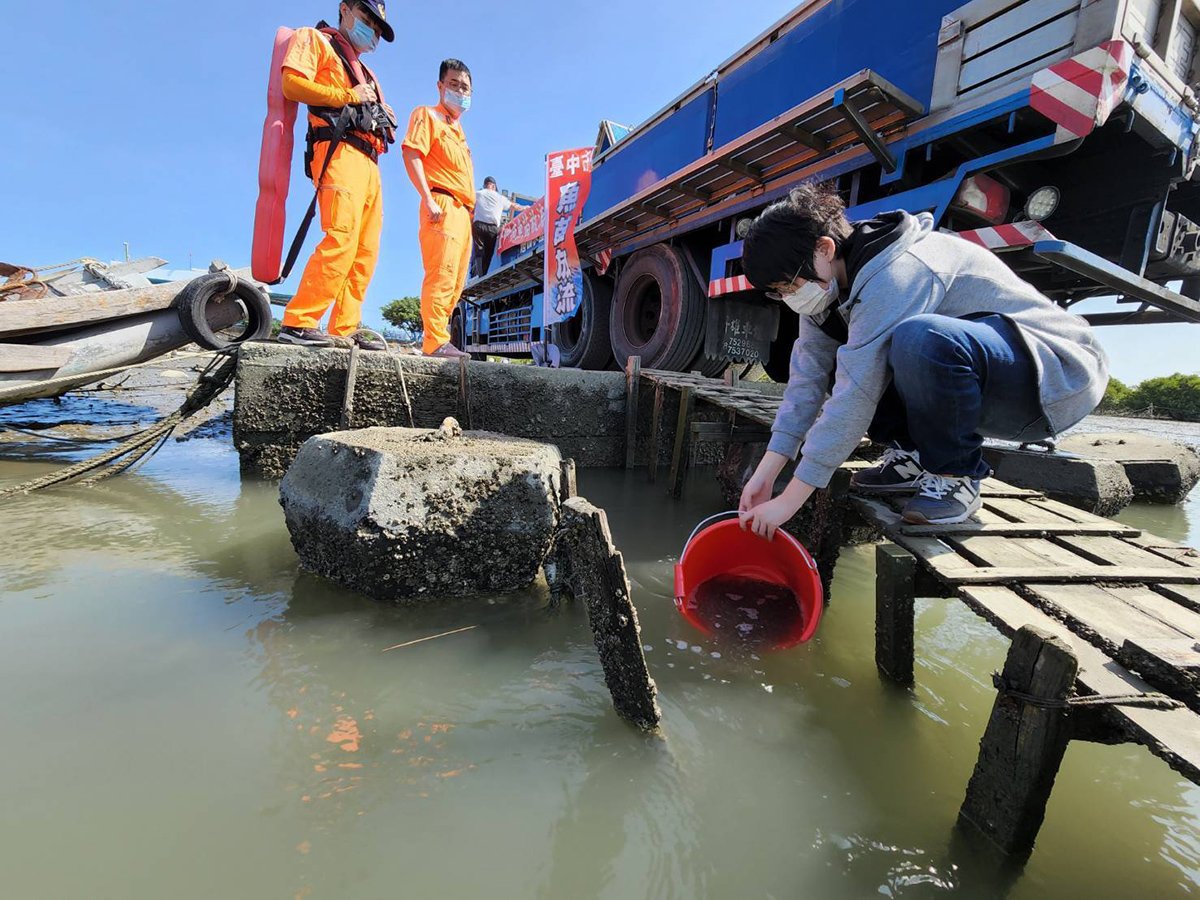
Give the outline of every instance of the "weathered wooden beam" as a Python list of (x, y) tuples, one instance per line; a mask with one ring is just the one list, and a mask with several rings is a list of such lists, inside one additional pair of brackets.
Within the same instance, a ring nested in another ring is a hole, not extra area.
[(717, 422), (697, 422), (690, 425), (693, 439), (700, 442), (721, 443), (764, 443), (769, 442), (772, 432), (768, 429), (757, 427), (732, 427), (728, 424)]
[(641, 376), (641, 358), (637, 356), (632, 356), (627, 359), (626, 372), (626, 402), (625, 469), (633, 468), (636, 454), (637, 436), (637, 426), (639, 407), (639, 395)]
[(914, 680), (914, 607), (916, 560), (909, 552), (894, 544), (884, 543), (876, 548), (876, 588), (875, 657), (877, 668), (881, 675), (900, 685), (911, 685)]
[(650, 448), (650, 456), (648, 466), (648, 478), (651, 483), (656, 482), (658, 473), (660, 449), (660, 440), (665, 392), (665, 386), (661, 383), (656, 383), (655, 386), (651, 425)]
[[(980, 753), (959, 814), (959, 825), (977, 829), (1008, 855), (1023, 855), (1031, 851), (1045, 815), (1046, 806), (1070, 736), (1067, 710), (1055, 707), (1067, 698), (1076, 679), (1079, 663), (1067, 642), (1032, 626), (1024, 626), (1016, 633), (1005, 664), (1002, 681), (980, 748)], [(1036, 698), (1032, 702), (1016, 697), (1010, 691)]]
[(567, 458), (562, 461), (561, 468), (561, 475), (562, 481), (560, 491), (560, 498), (563, 503), (578, 496), (577, 471), (577, 465), (574, 458)]
[(614, 547), (605, 512), (582, 498), (574, 498), (563, 504), (561, 529), (556, 540), (557, 580), (575, 599), (584, 603), (614, 708), (623, 719), (645, 731), (655, 731), (661, 719), (656, 686), (648, 670), (642, 646), (637, 612), (631, 600), (631, 591), (622, 556)]
[(115, 291), (103, 291), (63, 297), (51, 297), (35, 300), (19, 300), (0, 303), (0, 336), (11, 337), (50, 331), (163, 310), (170, 307), (187, 282), (174, 282), (143, 288)]
[(692, 410), (694, 389), (690, 387), (683, 387), (680, 392), (679, 407), (670, 474), (670, 494), (678, 500), (682, 495), (686, 473), (690, 430), (688, 426)]

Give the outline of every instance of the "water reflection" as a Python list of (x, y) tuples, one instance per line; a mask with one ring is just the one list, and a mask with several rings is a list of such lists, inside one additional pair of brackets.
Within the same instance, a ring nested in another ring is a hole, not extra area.
[[(722, 506), (713, 485), (695, 480), (682, 504), (670, 504), (637, 473), (582, 473), (583, 492), (606, 509), (634, 583), (650, 668), (660, 687), (666, 736), (648, 739), (627, 729), (612, 712), (582, 610), (552, 607), (544, 590), (407, 611), (378, 605), (298, 570), (272, 484), (241, 482), (227, 446), (203, 441), (171, 446), (132, 478), (20, 499), (5, 508), (6, 553), (0, 561), (0, 681), (6, 720), (19, 722), (5, 748), (13, 778), (0, 811), (0, 839), (10, 851), (6, 886), (14, 896), (70, 896), (541, 897), (995, 896), (1166, 895), (1200, 887), (1200, 794), (1140, 749), (1071, 745), (1037, 850), (1023, 869), (970, 842), (953, 827), (994, 693), (986, 675), (1002, 663), (1006, 642), (954, 600), (919, 601), (917, 688), (905, 692), (879, 682), (872, 657), (873, 548), (848, 548), (840, 560), (829, 611), (812, 643), (778, 654), (719, 644), (688, 625), (674, 610), (671, 565), (695, 522)], [(0, 478), (13, 482), (45, 470), (41, 463), (0, 463)], [(468, 625), (475, 629), (388, 653), (386, 648)]]

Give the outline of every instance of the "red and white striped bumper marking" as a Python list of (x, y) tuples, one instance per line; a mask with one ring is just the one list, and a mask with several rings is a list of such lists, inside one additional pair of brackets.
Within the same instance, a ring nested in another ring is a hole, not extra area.
[(1031, 80), (1030, 106), (1058, 125), (1056, 144), (1087, 136), (1097, 127), (1102, 126), (1124, 98), (1133, 60), (1133, 47), (1125, 41), (1115, 39), (1074, 57), (1037, 72)]
[(958, 232), (959, 237), (980, 245), (990, 250), (1012, 249), (1029, 246), (1038, 241), (1055, 239), (1053, 235), (1037, 222), (1023, 221), (998, 226), (962, 232)]
[(708, 297), (713, 298), (736, 292), (753, 290), (754, 288), (745, 276), (735, 276), (715, 280), (710, 283)]

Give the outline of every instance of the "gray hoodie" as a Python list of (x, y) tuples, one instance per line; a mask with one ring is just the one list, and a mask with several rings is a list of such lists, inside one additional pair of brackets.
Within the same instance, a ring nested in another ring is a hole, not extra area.
[[(769, 449), (794, 459), (803, 444), (803, 455), (794, 476), (815, 487), (826, 487), (836, 469), (850, 456), (869, 427), (878, 404), (891, 379), (888, 357), (894, 328), (912, 316), (932, 313), (956, 318), (987, 313), (1003, 315), (1016, 326), (1037, 368), (1041, 407), (1052, 432), (1060, 433), (1091, 413), (1104, 395), (1108, 377), (1108, 360), (1086, 321), (1061, 309), (1020, 278), (991, 252), (956, 236), (936, 232), (932, 216), (924, 212), (915, 217), (905, 214), (898, 239), (860, 269), (839, 309), (848, 324), (849, 338), (844, 346), (825, 334), (810, 317), (801, 317), (799, 335), (792, 352), (788, 385), (775, 423)], [(830, 392), (830, 372), (836, 372)]]

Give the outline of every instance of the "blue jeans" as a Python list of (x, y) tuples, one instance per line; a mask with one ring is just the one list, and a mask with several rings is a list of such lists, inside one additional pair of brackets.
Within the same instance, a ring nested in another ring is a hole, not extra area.
[(982, 456), (982, 437), (1027, 441), (1046, 439), (1051, 433), (1040, 405), (1036, 367), (1015, 326), (999, 315), (987, 315), (967, 320), (926, 313), (906, 320), (893, 331), (889, 356), (892, 382), (881, 399), (869, 431), (872, 440), (882, 443), (894, 442), (904, 449), (918, 451), (924, 469), (942, 475), (986, 477), (990, 471)]

